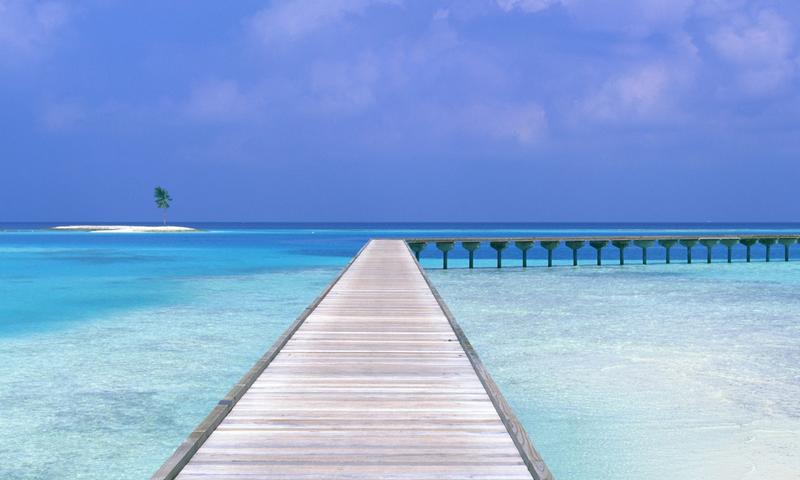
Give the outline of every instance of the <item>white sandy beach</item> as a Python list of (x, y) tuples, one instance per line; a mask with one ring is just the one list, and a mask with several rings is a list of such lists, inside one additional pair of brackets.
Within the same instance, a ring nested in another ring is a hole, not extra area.
[(57, 226), (52, 228), (53, 230), (76, 231), (83, 231), (97, 233), (170, 233), (195, 232), (198, 230), (190, 227), (174, 226), (147, 226), (125, 225), (69, 225), (65, 226)]

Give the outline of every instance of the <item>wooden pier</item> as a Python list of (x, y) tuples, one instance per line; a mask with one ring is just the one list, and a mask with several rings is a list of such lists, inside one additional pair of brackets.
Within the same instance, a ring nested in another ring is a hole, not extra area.
[(549, 471), (459, 327), (402, 239), (370, 241), (325, 292), (315, 301), (153, 476), (152, 480), (281, 479), (391, 479), (424, 480), (465, 479), (481, 480), (552, 479)]

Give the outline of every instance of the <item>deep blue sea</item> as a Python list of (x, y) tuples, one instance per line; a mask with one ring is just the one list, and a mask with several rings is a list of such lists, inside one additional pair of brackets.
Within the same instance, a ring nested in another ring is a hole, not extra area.
[[(139, 479), (148, 477), (370, 237), (406, 237), (645, 234), (799, 233), (800, 224), (683, 225), (627, 224), (210, 224), (188, 222), (202, 232), (173, 234), (123, 234), (50, 231), (50, 224), (0, 224), (0, 403), (0, 479)], [(605, 248), (606, 266), (594, 267), (594, 249), (583, 248), (578, 269), (571, 267), (571, 251), (564, 246), (556, 250), (556, 268), (545, 268), (545, 251), (537, 246), (529, 253), (529, 269), (521, 270), (519, 251), (509, 246), (502, 270), (493, 268), (495, 252), (485, 245), (478, 252), (477, 270), (466, 270), (466, 252), (458, 247), (450, 253), (450, 270), (441, 271), (440, 253), (430, 245), (423, 253), (423, 264), (558, 479), (800, 479), (800, 245), (792, 247), (793, 262), (783, 263), (783, 246), (773, 247), (773, 261), (765, 264), (763, 246), (756, 245), (752, 264), (743, 262), (744, 247), (736, 247), (734, 264), (724, 263), (725, 247), (715, 248), (715, 263), (705, 264), (705, 247), (695, 247), (693, 265), (684, 264), (685, 248), (674, 247), (671, 265), (663, 265), (663, 249), (652, 248), (648, 266), (637, 265), (639, 248), (628, 248), (625, 267), (616, 266), (617, 249)]]

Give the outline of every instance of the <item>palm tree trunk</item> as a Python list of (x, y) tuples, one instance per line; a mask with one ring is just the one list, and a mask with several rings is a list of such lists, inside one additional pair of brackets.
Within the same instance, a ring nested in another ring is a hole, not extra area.
[(165, 208), (163, 211), (163, 225), (166, 226), (167, 222), (167, 213)]

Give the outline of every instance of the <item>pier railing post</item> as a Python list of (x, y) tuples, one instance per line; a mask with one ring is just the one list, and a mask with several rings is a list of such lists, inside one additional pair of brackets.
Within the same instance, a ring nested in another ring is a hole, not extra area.
[(797, 242), (797, 238), (791, 238), (785, 237), (779, 239), (778, 242), (782, 244), (784, 248), (784, 262), (788, 262), (790, 258), (790, 246)]
[(634, 240), (635, 245), (641, 248), (642, 252), (642, 264), (647, 265), (647, 249), (655, 244), (655, 240), (643, 239)]
[(692, 248), (698, 243), (698, 239), (682, 239), (678, 241), (682, 245), (686, 247), (687, 251), (687, 263), (690, 264), (692, 263)]
[(740, 239), (738, 238), (724, 238), (720, 240), (721, 244), (726, 246), (727, 250), (727, 263), (732, 263), (732, 249), (735, 245), (739, 243)]
[(469, 263), (468, 265), (470, 269), (474, 268), (474, 252), (480, 245), (480, 241), (462, 241), (462, 246), (468, 251), (469, 257)]
[(705, 239), (700, 239), (700, 243), (706, 247), (707, 251), (707, 263), (712, 263), (712, 252), (713, 248), (719, 241), (719, 239), (713, 239), (703, 238)]
[(619, 264), (624, 266), (624, 249), (631, 244), (631, 240), (618, 239), (616, 240), (612, 240), (612, 245), (619, 249)]
[(576, 241), (565, 241), (566, 246), (572, 250), (572, 261), (573, 266), (578, 266), (578, 250), (585, 245), (585, 241), (581, 240)]
[(490, 244), (491, 247), (496, 250), (497, 254), (497, 268), (502, 268), (502, 251), (508, 246), (508, 241), (491, 241)]
[(443, 269), (448, 269), (448, 252), (454, 247), (455, 241), (436, 241), (436, 246), (443, 254)]
[(522, 267), (525, 268), (527, 267), (527, 253), (530, 248), (534, 245), (534, 241), (515, 241), (515, 246), (521, 250), (522, 256)]
[(746, 262), (751, 262), (751, 247), (757, 242), (757, 238), (741, 238), (740, 241), (746, 248)]
[(540, 245), (547, 250), (547, 266), (552, 267), (553, 250), (559, 245), (560, 241), (554, 240), (547, 240), (543, 241), (540, 241)]
[(420, 241), (411, 241), (413, 242), (408, 242), (408, 244), (411, 249), (414, 253), (417, 260), (418, 262), (420, 257), (420, 252), (424, 249), (427, 243), (428, 242)]
[(765, 246), (766, 251), (765, 252), (765, 261), (768, 262), (770, 261), (771, 246), (777, 243), (777, 238), (773, 237), (767, 237), (765, 238), (760, 238), (758, 242)]
[(610, 242), (607, 240), (591, 240), (589, 242), (590, 246), (596, 250), (597, 256), (597, 264), (598, 266), (602, 264), (602, 253), (601, 255), (602, 249)]
[(671, 263), (671, 248), (679, 241), (676, 239), (661, 239), (657, 242), (665, 248), (665, 254), (666, 264)]

